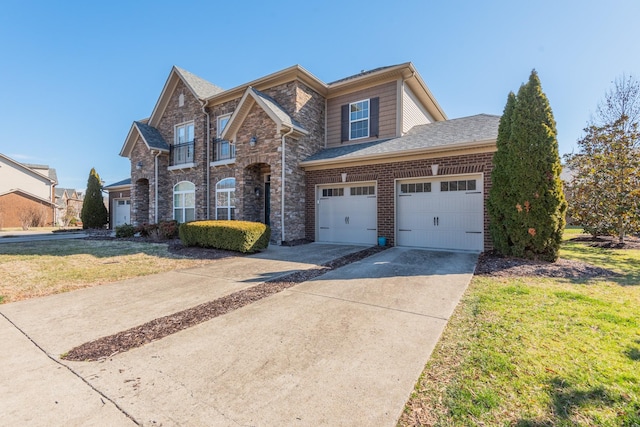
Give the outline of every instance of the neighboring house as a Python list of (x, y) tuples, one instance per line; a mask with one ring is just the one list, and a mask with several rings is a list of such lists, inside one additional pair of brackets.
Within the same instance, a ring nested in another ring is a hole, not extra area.
[(406, 63), (368, 71), (326, 84), (300, 66), (293, 66), (226, 91), (180, 68), (173, 67), (150, 117), (133, 123), (119, 155), (131, 159), (131, 216), (134, 224), (170, 219), (182, 222), (198, 219), (238, 219), (264, 222), (272, 227), (272, 242), (279, 244), (305, 240), (342, 243), (376, 244), (381, 236), (391, 245), (480, 251), (492, 248), (485, 209), (499, 117), (484, 114), (449, 120), (412, 64)]
[(55, 218), (55, 187), (57, 183), (56, 170), (44, 165), (24, 164), (16, 161), (0, 153), (0, 228), (23, 227), (53, 225)]
[(117, 226), (125, 224), (132, 224), (131, 213), (131, 180), (130, 178), (109, 185), (104, 187), (104, 190), (108, 192), (108, 205), (110, 229), (115, 229)]
[(80, 217), (83, 201), (83, 197), (81, 193), (74, 189), (70, 189), (57, 187), (55, 191), (56, 215), (55, 224), (61, 226), (66, 226), (73, 222), (80, 222)]

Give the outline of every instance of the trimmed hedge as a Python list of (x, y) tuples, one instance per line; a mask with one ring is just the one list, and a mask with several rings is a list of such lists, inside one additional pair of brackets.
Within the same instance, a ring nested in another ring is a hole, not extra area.
[(198, 246), (229, 250), (245, 253), (251, 253), (259, 251), (268, 247), (271, 233), (270, 227), (261, 223), (245, 221), (225, 220), (207, 220), (203, 221), (197, 221), (181, 224), (179, 228), (179, 236), (184, 246)]

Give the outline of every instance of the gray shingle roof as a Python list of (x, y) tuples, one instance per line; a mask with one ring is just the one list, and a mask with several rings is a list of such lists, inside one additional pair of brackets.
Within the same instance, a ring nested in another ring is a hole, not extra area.
[(397, 153), (410, 150), (423, 149), (431, 149), (435, 150), (451, 145), (491, 140), (495, 140), (497, 136), (500, 117), (486, 114), (472, 116), (415, 126), (402, 137), (326, 149), (319, 152), (306, 159), (305, 161), (333, 160), (346, 160), (364, 157)]
[[(58, 182), (57, 177), (57, 173), (55, 169), (51, 168), (47, 165), (35, 164), (22, 164), (25, 166), (29, 168), (46, 176), (55, 183), (57, 184)], [(45, 170), (46, 174), (41, 172), (41, 170)]]
[(252, 91), (263, 100), (267, 107), (280, 119), (282, 123), (289, 127), (294, 126), (299, 128), (303, 128), (302, 125), (290, 116), (275, 100), (264, 93), (252, 87), (251, 88)]
[(106, 189), (110, 188), (111, 187), (117, 187), (127, 185), (131, 185), (131, 178), (129, 178), (113, 183), (104, 187)]
[(389, 66), (385, 66), (366, 71), (364, 70), (357, 74), (350, 76), (328, 83), (329, 86), (342, 82), (353, 79), (357, 78), (370, 74), (397, 66), (398, 65), (393, 65)]
[(160, 133), (157, 129), (147, 124), (143, 123), (139, 121), (134, 122), (136, 126), (139, 130), (142, 136), (151, 149), (159, 149), (168, 151), (170, 148)]
[(198, 98), (203, 100), (224, 91), (223, 89), (203, 79), (188, 71), (176, 66), (174, 66), (176, 70), (190, 87), (195, 94)]

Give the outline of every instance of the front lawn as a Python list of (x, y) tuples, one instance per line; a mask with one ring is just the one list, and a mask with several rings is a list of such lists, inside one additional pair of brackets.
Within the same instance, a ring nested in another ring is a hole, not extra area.
[(0, 243), (0, 304), (82, 288), (156, 273), (202, 265), (206, 260), (184, 258), (170, 253), (166, 244), (112, 240), (93, 240), (72, 239), (68, 240), (42, 241), (26, 243)]
[[(423, 373), (399, 421), (400, 426), (428, 425), (449, 426), (640, 426), (640, 250), (603, 249), (572, 241), (564, 241), (560, 257), (583, 261), (621, 273), (618, 277), (590, 279), (555, 279), (535, 277), (497, 277), (475, 276), (460, 304), (457, 308)], [(578, 233), (572, 230), (569, 237), (575, 237)]]

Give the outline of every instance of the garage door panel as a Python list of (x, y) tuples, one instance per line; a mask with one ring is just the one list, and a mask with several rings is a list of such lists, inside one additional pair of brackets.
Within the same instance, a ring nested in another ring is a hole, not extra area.
[[(367, 244), (375, 244), (377, 240), (377, 198), (375, 194), (375, 184), (366, 184), (366, 194), (362, 194), (362, 188), (357, 191), (358, 194), (351, 194), (351, 187), (363, 187), (362, 184), (338, 186), (325, 186), (318, 189), (319, 196), (323, 195), (323, 190), (333, 189), (331, 197), (318, 197), (318, 241), (325, 242)], [(337, 193), (335, 189), (343, 189)], [(325, 195), (330, 192), (324, 191)]]
[[(482, 177), (478, 176), (428, 178), (402, 181), (398, 182), (397, 189), (396, 219), (397, 231), (397, 245), (404, 246), (426, 247), (459, 250), (482, 250), (484, 237), (483, 200), (482, 193), (473, 188), (481, 188)], [(423, 192), (403, 193), (420, 187), (408, 185), (412, 182), (423, 182)], [(467, 185), (471, 187), (473, 191), (466, 191)], [(465, 189), (458, 192), (458, 188)]]

